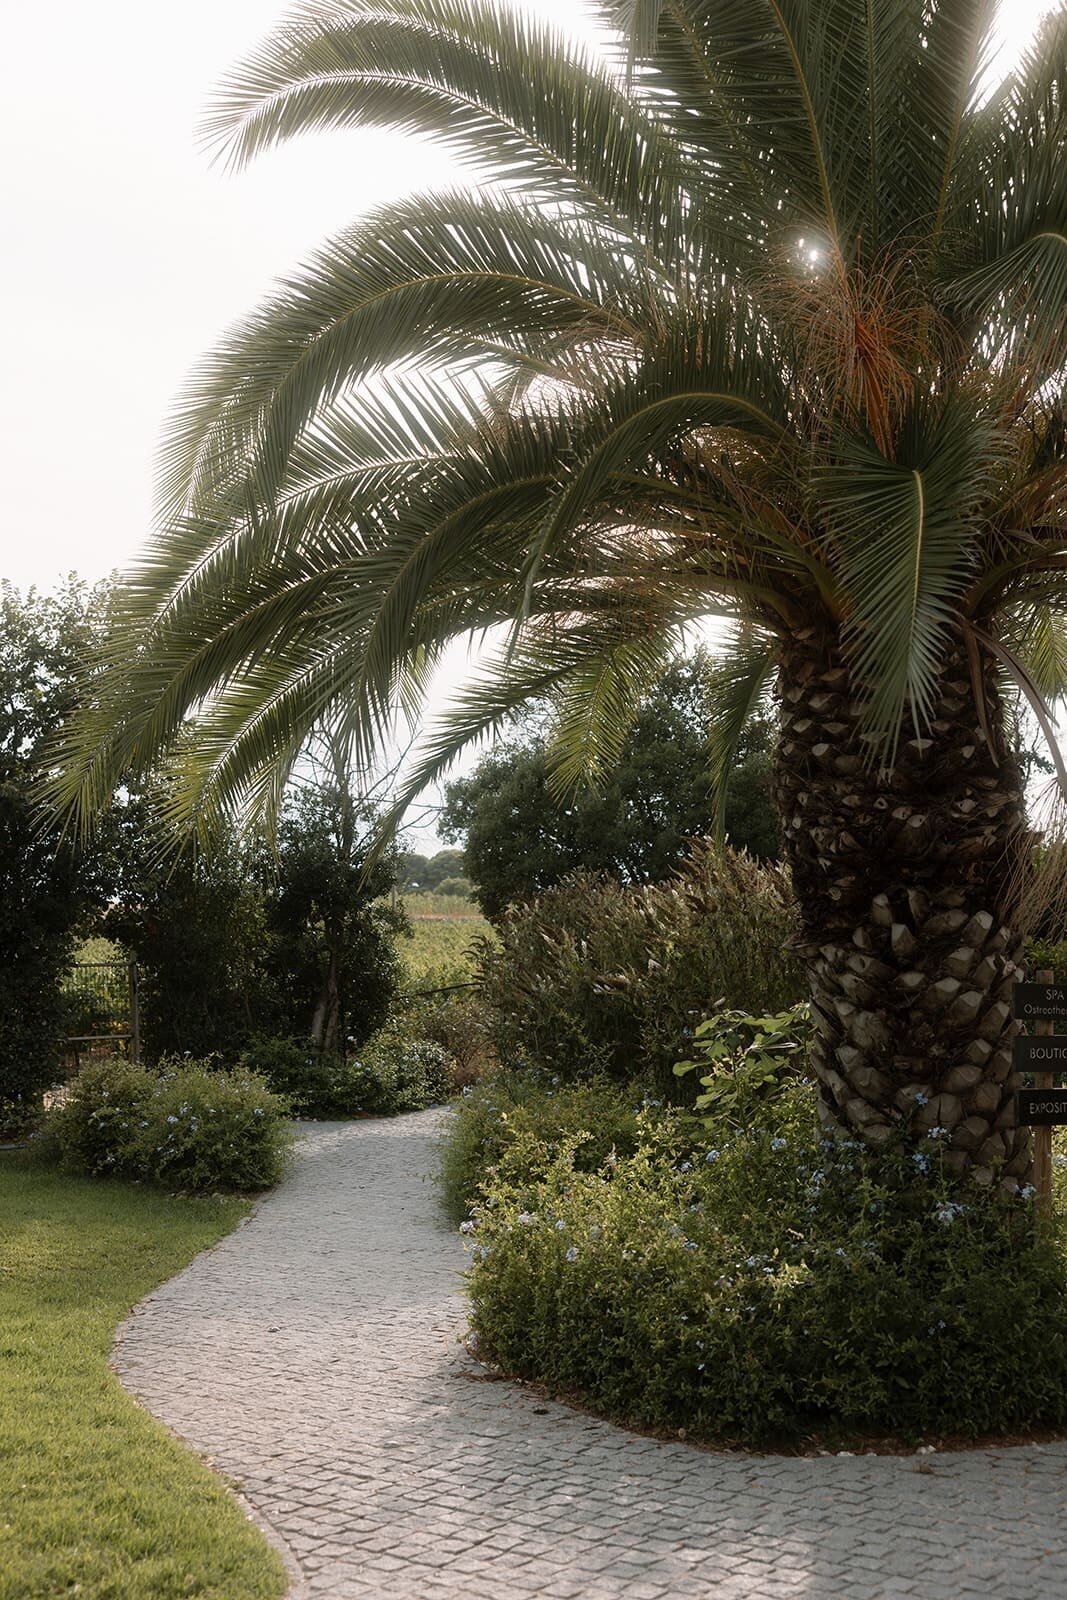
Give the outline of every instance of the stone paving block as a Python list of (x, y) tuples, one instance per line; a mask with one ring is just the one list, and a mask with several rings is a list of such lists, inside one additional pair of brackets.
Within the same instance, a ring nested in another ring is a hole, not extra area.
[(309, 1600), (790, 1600), (1067, 1600), (1067, 1443), (936, 1456), (920, 1474), (913, 1459), (872, 1456), (745, 1457), (635, 1436), (506, 1383), (489, 1381), (463, 1347), (462, 1246), (439, 1215), (431, 1174), (442, 1112), (386, 1120), (304, 1125), (293, 1172), (244, 1225), (136, 1308), (119, 1332), (114, 1362), (127, 1388), (241, 1488), (256, 1514), (288, 1543), (303, 1566)]

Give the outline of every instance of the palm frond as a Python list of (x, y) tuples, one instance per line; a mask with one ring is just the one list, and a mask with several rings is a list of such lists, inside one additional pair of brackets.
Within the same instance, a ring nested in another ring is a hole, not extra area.
[(518, 184), (541, 203), (566, 203), (612, 220), (656, 249), (669, 251), (693, 177), (682, 153), (602, 63), (561, 31), (515, 9), (474, 4), (467, 0), (375, 0), (375, 4), (312, 4), (289, 16), (230, 77), (205, 124), (205, 135), (234, 165), (241, 166), (276, 144), (308, 132), (337, 127), (384, 126), (430, 137), (495, 183)]
[(819, 487), (836, 551), (836, 562), (851, 608), (843, 632), (850, 654), (854, 681), (862, 686), (867, 731), (872, 735), (872, 753), (891, 765), (906, 710), (921, 729), (931, 718), (938, 673), (958, 606), (979, 559), (981, 525), (977, 513), (988, 485), (990, 425), (961, 404), (938, 415), (927, 405), (918, 406), (892, 462), (859, 439), (843, 443), (837, 462), (820, 474)]
[(748, 723), (766, 702), (777, 654), (774, 638), (748, 624), (737, 629), (730, 640), (716, 651), (705, 684), (709, 721), (709, 776), (717, 839), (725, 839), (725, 818), (728, 780), (734, 768), (741, 739)]
[(612, 764), (619, 759), (628, 733), (645, 699), (681, 646), (680, 633), (663, 628), (661, 616), (650, 615), (643, 631), (640, 614), (634, 608), (628, 619), (632, 634), (610, 641), (603, 653), (575, 666), (554, 692), (554, 715), (548, 750), (549, 786), (560, 802), (584, 789), (595, 789)]

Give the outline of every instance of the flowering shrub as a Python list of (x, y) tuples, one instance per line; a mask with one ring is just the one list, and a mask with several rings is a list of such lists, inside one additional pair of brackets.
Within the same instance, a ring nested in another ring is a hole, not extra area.
[(441, 1046), (429, 1040), (411, 1039), (384, 1029), (370, 1039), (351, 1057), (314, 1055), (307, 1046), (293, 1040), (259, 1040), (242, 1057), (243, 1065), (261, 1072), (275, 1091), (286, 1095), (296, 1115), (308, 1118), (334, 1119), (365, 1115), (390, 1115), (445, 1102), (454, 1091), (451, 1060)]
[(483, 1180), (495, 1178), (500, 1161), (510, 1156), (510, 1168), (529, 1175), (547, 1169), (566, 1143), (579, 1170), (597, 1169), (606, 1159), (632, 1154), (637, 1145), (641, 1112), (648, 1118), (667, 1114), (657, 1099), (649, 1100), (639, 1088), (602, 1079), (577, 1084), (561, 1083), (557, 1076), (535, 1068), (499, 1072), (464, 1091), (447, 1128), (441, 1150), (440, 1181), (446, 1210), (457, 1220), (465, 1216), (476, 1201)]
[(943, 1163), (941, 1140), (933, 1136), (928, 1151), (884, 1150), (875, 1162), (859, 1143), (764, 1130), (736, 1135), (702, 1150), (680, 1143), (674, 1122), (654, 1123), (644, 1114), (634, 1153), (583, 1171), (580, 1138), (565, 1139), (546, 1166), (516, 1142), (487, 1177), (471, 1224), (473, 1325), (479, 1351), (504, 1369), (577, 1396), (620, 1419), (725, 1441), (759, 1443), (822, 1435), (971, 1436), (1065, 1422), (1067, 1415), (1067, 1300), (1063, 1263), (1021, 1210), (954, 1178)]
[(270, 1187), (280, 1178), (291, 1139), (286, 1121), (287, 1103), (271, 1092), (264, 1079), (244, 1068), (214, 1070), (207, 1062), (164, 1060), (156, 1072), (115, 1059), (87, 1065), (73, 1084), (64, 1104), (50, 1115), (50, 1123), (61, 1153), (68, 1163), (90, 1173), (161, 1182), (193, 1191), (252, 1191)]
[(86, 1063), (67, 1092), (64, 1105), (47, 1116), (43, 1131), (54, 1137), (66, 1162), (91, 1174), (124, 1177), (140, 1176), (137, 1148), (142, 1109), (150, 1101), (157, 1082), (155, 1074), (120, 1057)]
[(358, 1057), (348, 1065), (361, 1087), (362, 1109), (380, 1115), (389, 1115), (444, 1103), (454, 1092), (451, 1059), (441, 1046), (429, 1040), (411, 1040), (385, 1029), (378, 1033), (361, 1048)]

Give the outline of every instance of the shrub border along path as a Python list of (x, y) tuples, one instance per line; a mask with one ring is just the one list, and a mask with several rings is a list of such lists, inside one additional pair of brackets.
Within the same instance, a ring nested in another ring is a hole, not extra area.
[(309, 1600), (698, 1600), (761, 1600), (784, 1596), (933, 1600), (1053, 1600), (1067, 1595), (1067, 1442), (926, 1456), (783, 1457), (716, 1454), (631, 1434), (488, 1375), (463, 1349), (462, 1245), (442, 1220), (432, 1179), (440, 1111), (386, 1120), (306, 1125), (292, 1174), (243, 1227), (141, 1305), (121, 1331), (116, 1364), (125, 1382), (155, 1412), (238, 1482), (257, 1515), (286, 1541), (299, 1563)]

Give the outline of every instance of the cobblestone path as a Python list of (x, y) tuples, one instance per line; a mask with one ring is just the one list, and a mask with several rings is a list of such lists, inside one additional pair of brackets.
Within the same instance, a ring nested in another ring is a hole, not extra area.
[(1067, 1444), (916, 1457), (763, 1458), (712, 1454), (628, 1434), (486, 1376), (456, 1342), (464, 1323), (461, 1243), (440, 1218), (430, 1176), (441, 1112), (390, 1120), (308, 1125), (292, 1175), (241, 1228), (142, 1304), (121, 1329), (115, 1360), (122, 1378), (147, 1406), (238, 1483), (259, 1519), (286, 1542), (300, 1570), (292, 1592), (313, 1600), (568, 1600), (753, 1600), (782, 1596), (933, 1600), (1059, 1600), (1067, 1595)]

